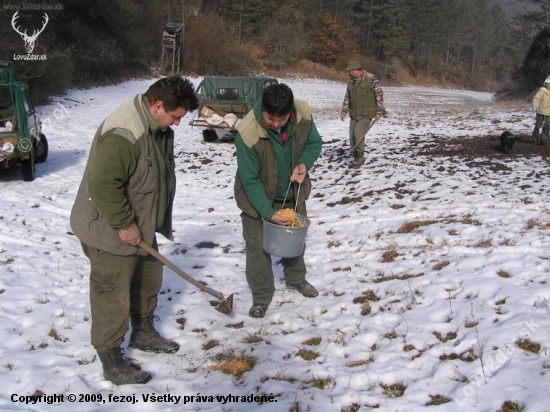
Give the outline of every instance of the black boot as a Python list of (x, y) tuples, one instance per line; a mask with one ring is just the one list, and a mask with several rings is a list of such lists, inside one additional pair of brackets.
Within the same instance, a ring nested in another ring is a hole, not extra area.
[(173, 341), (163, 338), (155, 329), (153, 324), (154, 318), (159, 318), (155, 316), (151, 316), (148, 318), (131, 318), (132, 331), (129, 344), (130, 347), (144, 351), (159, 353), (175, 353), (179, 348), (179, 344)]
[(144, 384), (150, 381), (152, 377), (150, 373), (136, 369), (127, 360), (123, 358), (121, 351), (119, 347), (115, 347), (104, 351), (98, 351), (98, 356), (102, 364), (103, 370), (103, 375), (105, 379), (117, 385), (134, 384)]

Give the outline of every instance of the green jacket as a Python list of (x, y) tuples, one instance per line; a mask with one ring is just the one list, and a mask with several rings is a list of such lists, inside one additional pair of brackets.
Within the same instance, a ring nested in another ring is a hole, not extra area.
[(173, 130), (169, 128), (166, 132), (161, 132), (149, 113), (141, 95), (137, 95), (134, 99), (124, 103), (112, 112), (100, 126), (93, 140), (83, 178), (72, 209), (70, 220), (72, 230), (79, 239), (88, 246), (118, 255), (146, 254), (140, 248), (128, 245), (119, 238), (118, 230), (128, 228), (132, 222), (136, 222), (142, 233), (142, 239), (149, 244), (153, 243), (157, 231), (172, 241), (172, 209), (176, 185), (173, 140)]
[(350, 116), (353, 120), (370, 119), (374, 117), (376, 113), (376, 104), (374, 92), (371, 85), (371, 78), (375, 75), (365, 72), (357, 87), (350, 78), (347, 84), (347, 88), (349, 95), (349, 112)]
[[(272, 206), (275, 201), (282, 201), (288, 188), (293, 168), (297, 165), (303, 163), (309, 171), (321, 153), (322, 141), (312, 117), (311, 109), (305, 101), (295, 100), (294, 119), (289, 122), (283, 131), (287, 133), (286, 144), (282, 141), (281, 137), (271, 130), (264, 128), (261, 118), (261, 101), (257, 102), (253, 110), (248, 113), (238, 127), (235, 142), (238, 166), (234, 188), (235, 197), (238, 207), (246, 214), (255, 218), (261, 217), (267, 220), (271, 219), (275, 212)], [(296, 199), (298, 185), (294, 183), (287, 199), (294, 199), (296, 204), (302, 203), (308, 198), (311, 191), (311, 181), (308, 173), (301, 186), (298, 199)]]

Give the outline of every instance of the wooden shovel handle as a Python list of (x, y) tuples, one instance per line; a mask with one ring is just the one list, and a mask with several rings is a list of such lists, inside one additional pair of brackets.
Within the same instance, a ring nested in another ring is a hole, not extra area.
[(352, 153), (358, 147), (365, 138), (367, 134), (375, 123), (377, 122), (377, 118), (373, 118), (370, 123), (368, 127), (362, 136), (355, 144), (351, 149)]
[(223, 294), (208, 287), (196, 280), (179, 268), (148, 244), (141, 240), (139, 246), (150, 254), (181, 277), (195, 286), (201, 290), (215, 297), (219, 300), (222, 301), (224, 298)]

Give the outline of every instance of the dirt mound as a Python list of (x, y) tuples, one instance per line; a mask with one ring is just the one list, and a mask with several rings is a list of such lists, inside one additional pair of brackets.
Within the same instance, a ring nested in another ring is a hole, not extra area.
[(530, 135), (515, 135), (515, 142), (509, 154), (504, 153), (500, 146), (500, 140), (499, 136), (458, 137), (453, 138), (431, 135), (431, 139), (427, 139), (423, 136), (419, 153), (421, 155), (463, 157), (473, 158), (477, 157), (498, 158), (502, 159), (507, 157), (514, 158), (523, 157), (540, 156), (546, 159), (550, 153), (550, 143), (543, 145), (535, 144), (532, 140)]

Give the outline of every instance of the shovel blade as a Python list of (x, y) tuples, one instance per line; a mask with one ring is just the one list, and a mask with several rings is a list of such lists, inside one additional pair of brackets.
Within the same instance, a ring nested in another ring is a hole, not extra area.
[(232, 315), (233, 307), (233, 294), (232, 294), (226, 298), (223, 298), (221, 301), (217, 302), (211, 302), (212, 306), (218, 311), (226, 315), (230, 316)]

